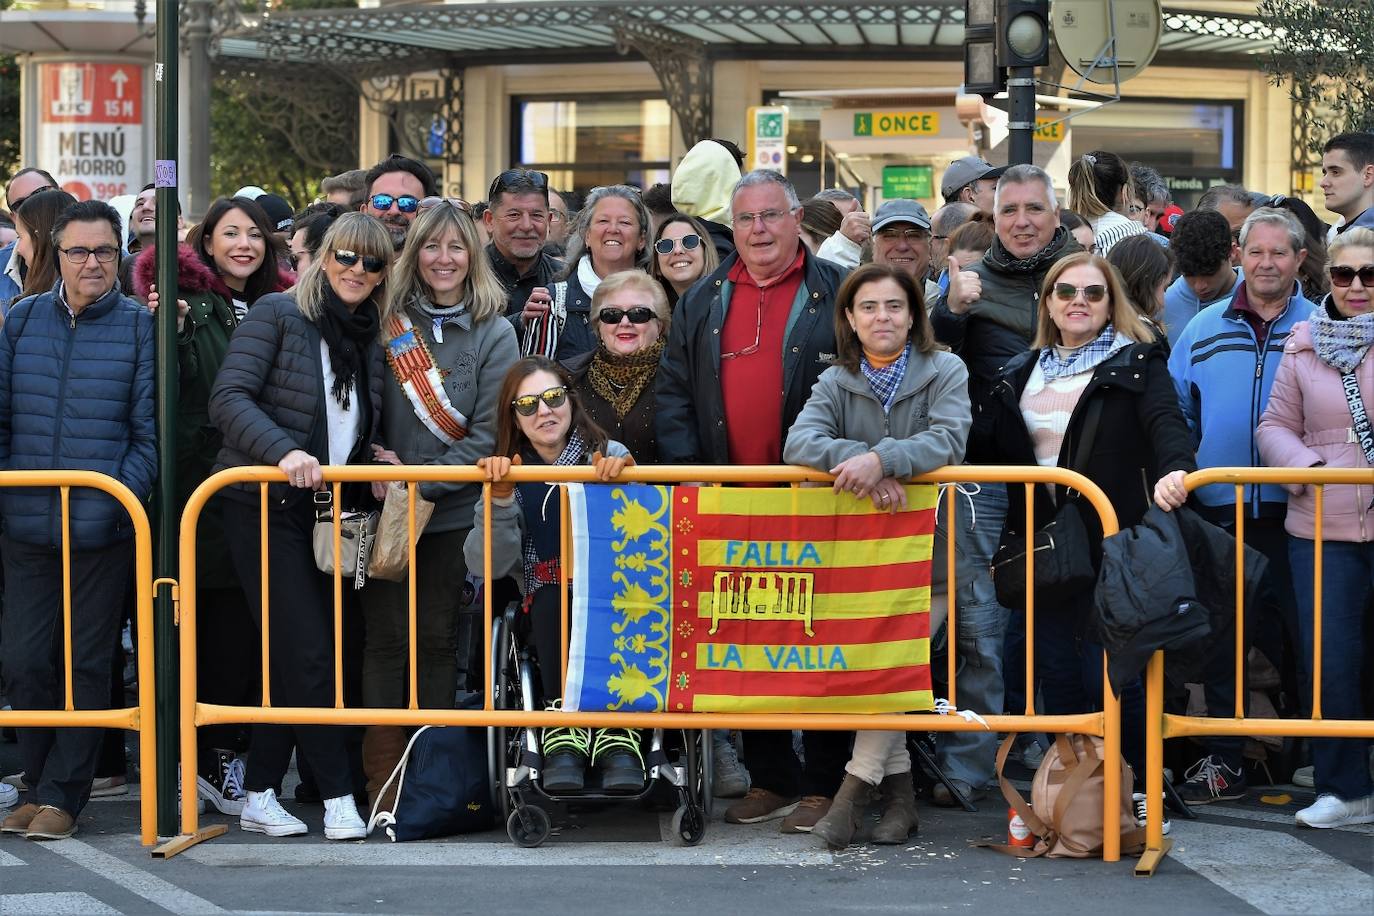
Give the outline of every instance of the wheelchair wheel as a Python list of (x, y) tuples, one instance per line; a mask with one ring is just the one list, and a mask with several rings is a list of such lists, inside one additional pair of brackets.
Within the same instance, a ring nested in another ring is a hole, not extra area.
[[(509, 708), (510, 683), (508, 667), (511, 653), (509, 624), (503, 614), (492, 621), (491, 669), (492, 683), (487, 686), (493, 698), (493, 709)], [(503, 818), (510, 814), (510, 805), (505, 783), (509, 738), (508, 730), (503, 727), (489, 727), (487, 731), (488, 739), (488, 768), (493, 807), (501, 812)]]
[(523, 805), (511, 812), (507, 820), (507, 833), (512, 842), (523, 848), (533, 848), (542, 845), (551, 834), (551, 822), (548, 815), (542, 808), (531, 805)]
[(705, 837), (705, 819), (701, 809), (695, 805), (689, 804), (679, 807), (673, 814), (668, 841), (674, 846), (697, 846)]

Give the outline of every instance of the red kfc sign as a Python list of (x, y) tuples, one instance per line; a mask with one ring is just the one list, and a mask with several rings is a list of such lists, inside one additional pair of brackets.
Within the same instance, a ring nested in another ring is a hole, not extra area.
[(89, 63), (66, 62), (40, 65), (40, 120), (39, 141), (41, 161), (56, 164), (52, 170), (64, 189), (80, 199), (108, 199), (136, 191), (146, 179), (149, 167), (142, 157), (143, 67), (137, 64)]

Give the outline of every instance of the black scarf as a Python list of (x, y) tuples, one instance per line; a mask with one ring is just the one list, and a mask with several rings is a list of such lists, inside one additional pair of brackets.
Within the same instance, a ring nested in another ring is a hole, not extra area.
[(1068, 230), (1062, 226), (1058, 226), (1049, 244), (1026, 259), (1015, 259), (1002, 243), (1000, 237), (994, 236), (992, 246), (985, 257), (1005, 273), (1036, 273), (1061, 256), (1081, 249)]
[(343, 408), (349, 408), (351, 391), (362, 367), (367, 345), (378, 337), (379, 319), (376, 304), (370, 299), (351, 311), (330, 286), (326, 285), (322, 311), (319, 321), (320, 333), (327, 346), (334, 377), (332, 394)]

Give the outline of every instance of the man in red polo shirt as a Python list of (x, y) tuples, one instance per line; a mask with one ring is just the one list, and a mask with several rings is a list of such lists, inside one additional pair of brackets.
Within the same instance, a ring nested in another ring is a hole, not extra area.
[[(813, 257), (800, 242), (801, 208), (793, 185), (777, 171), (759, 170), (744, 175), (733, 191), (731, 209), (735, 253), (679, 299), (657, 380), (657, 438), (661, 463), (763, 465), (780, 463), (785, 437), (820, 374), (834, 358), (834, 300), (846, 272), (836, 264)], [(781, 817), (783, 832), (806, 832), (824, 815), (844, 775), (850, 737), (848, 733), (804, 732), (806, 768), (799, 763), (788, 731), (754, 731), (745, 734), (745, 753), (752, 784), (748, 794), (725, 811), (730, 823), (753, 823)]]

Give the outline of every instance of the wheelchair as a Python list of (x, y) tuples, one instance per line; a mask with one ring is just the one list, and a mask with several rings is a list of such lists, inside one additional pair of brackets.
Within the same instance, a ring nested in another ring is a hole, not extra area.
[[(503, 817), (510, 840), (517, 846), (528, 848), (541, 846), (553, 832), (548, 804), (581, 802), (612, 803), (640, 802), (648, 798), (660, 780), (675, 792), (677, 803), (666, 840), (672, 845), (695, 846), (702, 841), (711, 812), (712, 785), (710, 732), (705, 730), (672, 730), (666, 743), (664, 729), (653, 729), (643, 755), (646, 773), (644, 788), (636, 793), (610, 793), (592, 785), (574, 793), (547, 792), (541, 778), (541, 728), (488, 728), (488, 751), (493, 807)], [(542, 708), (539, 699), (537, 659), (516, 628), (519, 603), (512, 603), (493, 621), (491, 657), (493, 709), (531, 711)]]

